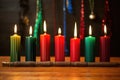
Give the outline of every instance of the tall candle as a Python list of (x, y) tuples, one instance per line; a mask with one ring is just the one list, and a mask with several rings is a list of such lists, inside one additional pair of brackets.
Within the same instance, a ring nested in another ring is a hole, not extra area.
[(46, 29), (47, 25), (46, 27), (46, 21), (44, 21), (44, 26), (43, 24), (44, 28), (43, 26), (44, 32), (44, 34), (41, 34), (40, 37), (40, 51), (41, 57), (41, 61), (50, 61), (50, 36), (51, 35), (47, 34), (47, 27)]
[(110, 38), (111, 37), (107, 36), (107, 29), (105, 24), (104, 27), (104, 31), (105, 35), (100, 37), (100, 61), (103, 62), (109, 62), (110, 60)]
[(77, 38), (77, 24), (75, 23), (74, 36), (74, 38), (71, 38), (70, 41), (70, 60), (71, 62), (80, 61), (80, 40), (81, 39)]
[(14, 33), (11, 37), (10, 35), (10, 60), (11, 62), (20, 61), (20, 50), (21, 40), (21, 36), (17, 34), (17, 25), (15, 23), (14, 29)]
[(32, 36), (32, 26), (30, 26), (29, 32), (30, 36), (27, 36), (25, 42), (25, 49), (26, 47), (25, 51), (26, 49), (26, 61), (36, 61), (36, 38)]
[(64, 45), (65, 41), (64, 43), (65, 39), (63, 35), (61, 35), (61, 28), (59, 28), (58, 30), (58, 34), (59, 35), (55, 36), (55, 61), (64, 61), (65, 59), (64, 49)]
[(95, 60), (95, 52), (94, 54), (95, 50), (95, 37), (92, 36), (92, 29), (90, 24), (89, 29), (89, 36), (87, 37), (85, 37), (85, 61), (88, 62), (94, 62)]

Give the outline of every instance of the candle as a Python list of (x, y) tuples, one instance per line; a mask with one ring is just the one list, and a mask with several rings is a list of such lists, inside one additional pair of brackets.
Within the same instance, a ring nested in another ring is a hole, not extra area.
[(17, 34), (17, 25), (15, 23), (14, 29), (14, 33), (11, 37), (10, 35), (10, 60), (11, 62), (20, 61), (20, 48), (21, 40), (21, 36)]
[(70, 60), (71, 62), (80, 61), (80, 40), (81, 39), (77, 38), (77, 25), (75, 21), (74, 35), (74, 38), (71, 38), (70, 41)]
[(94, 62), (95, 60), (95, 53), (94, 55), (95, 49), (95, 37), (92, 36), (92, 29), (90, 24), (89, 29), (89, 36), (87, 37), (85, 37), (85, 61), (88, 62)]
[(64, 36), (61, 35), (61, 28), (59, 28), (58, 30), (58, 34), (59, 35), (55, 36), (55, 61), (64, 61), (65, 59), (64, 49), (64, 45), (65, 41), (64, 43), (65, 39)]
[(104, 27), (104, 31), (105, 35), (100, 37), (100, 61), (103, 62), (109, 62), (110, 60), (110, 38), (111, 37), (107, 36), (107, 29), (105, 24)]
[(49, 61), (50, 59), (50, 35), (46, 33), (47, 31), (47, 27), (46, 29), (47, 25), (46, 27), (46, 22), (45, 20), (43, 25), (44, 33), (45, 34), (41, 34), (40, 37), (40, 51), (41, 57), (41, 61)]
[(36, 38), (32, 36), (32, 26), (30, 26), (29, 32), (30, 36), (27, 36), (25, 42), (25, 49), (26, 47), (25, 51), (26, 49), (26, 61), (36, 61)]

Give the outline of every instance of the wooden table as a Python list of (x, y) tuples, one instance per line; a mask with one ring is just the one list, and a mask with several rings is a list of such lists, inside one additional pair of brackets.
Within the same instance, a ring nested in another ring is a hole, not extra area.
[[(0, 56), (0, 80), (120, 80), (120, 67), (3, 67), (2, 64), (3, 61), (9, 61), (10, 58), (7, 56)], [(120, 62), (120, 57), (111, 57), (110, 62)], [(21, 57), (21, 61), (25, 62), (25, 57)], [(82, 57), (80, 58), (81, 62), (84, 62), (84, 57)], [(97, 56), (96, 58), (96, 62), (99, 62), (99, 58)], [(38, 63), (40, 60), (40, 58), (38, 57), (36, 57)], [(55, 60), (54, 57), (51, 57), (51, 61), (54, 61)], [(65, 60), (68, 61), (69, 61), (69, 57), (66, 57)]]

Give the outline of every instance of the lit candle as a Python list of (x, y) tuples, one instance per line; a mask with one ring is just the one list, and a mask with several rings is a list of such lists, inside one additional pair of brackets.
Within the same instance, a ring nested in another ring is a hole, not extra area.
[(71, 62), (80, 61), (80, 40), (81, 39), (77, 38), (77, 25), (75, 21), (74, 35), (74, 38), (71, 38), (70, 41), (70, 60)]
[(36, 61), (36, 38), (32, 36), (32, 26), (30, 26), (29, 32), (30, 36), (27, 36), (25, 42), (25, 49), (26, 47), (25, 51), (26, 49), (26, 61)]
[(55, 36), (55, 61), (64, 61), (65, 60), (64, 47), (64, 43), (65, 39), (63, 35), (61, 35), (61, 28), (59, 28), (58, 30), (58, 34), (59, 35)]
[(10, 60), (11, 62), (20, 61), (20, 50), (21, 40), (21, 36), (17, 34), (17, 25), (15, 23), (14, 29), (14, 33), (11, 37), (10, 35)]
[(41, 57), (41, 61), (50, 61), (50, 36), (51, 35), (47, 34), (47, 29), (46, 22), (45, 20), (43, 25), (44, 33), (45, 34), (41, 34), (40, 37), (40, 51)]
[(105, 24), (104, 27), (104, 33), (105, 35), (100, 37), (100, 61), (103, 62), (109, 62), (110, 60), (110, 38), (111, 37), (107, 36), (107, 28)]
[(85, 37), (85, 61), (88, 62), (94, 62), (95, 60), (95, 53), (94, 55), (95, 51), (95, 37), (92, 36), (92, 29), (90, 24), (89, 29), (89, 36), (87, 37)]

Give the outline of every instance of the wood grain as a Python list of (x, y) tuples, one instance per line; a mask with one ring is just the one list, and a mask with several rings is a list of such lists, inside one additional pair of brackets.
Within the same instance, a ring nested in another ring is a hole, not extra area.
[[(1, 62), (5, 61), (9, 61), (9, 57), (5, 56), (1, 56), (0, 59), (0, 80), (81, 80), (79, 79), (86, 80), (102, 80), (100, 79), (109, 80), (120, 80), (120, 67), (2, 67), (2, 66)], [(120, 58), (118, 57), (112, 57), (111, 60), (111, 62), (120, 62)], [(81, 62), (84, 62), (84, 57), (82, 57), (80, 58)], [(21, 59), (24, 63), (25, 58), (26, 57), (21, 57)], [(38, 63), (40, 60), (40, 58), (38, 57), (36, 57)], [(51, 57), (51, 61), (54, 61), (55, 60), (54, 57)], [(65, 61), (69, 61), (69, 57), (66, 57)], [(99, 58), (97, 56), (96, 61), (97, 62), (99, 62)]]

